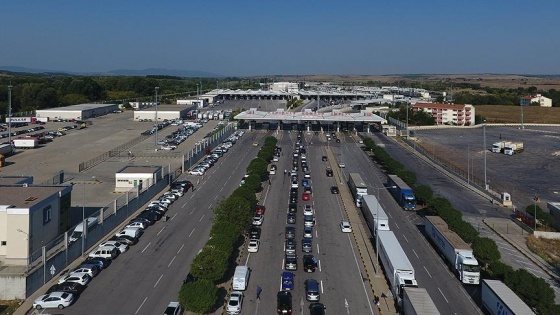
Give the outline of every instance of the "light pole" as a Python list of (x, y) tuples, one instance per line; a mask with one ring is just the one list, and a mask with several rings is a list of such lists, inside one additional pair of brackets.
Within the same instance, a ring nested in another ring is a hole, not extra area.
[(483, 122), (483, 132), (484, 156), (484, 183), (485, 189), (487, 192), (489, 188), (487, 182), (487, 156), (486, 137), (486, 132), (485, 134), (486, 126), (486, 119), (484, 119)]
[(521, 106), (521, 129), (524, 129), (524, 116), (523, 105), (519, 105)]
[(379, 244), (378, 231), (377, 227), (379, 218), (380, 197), (380, 190), (383, 189), (396, 188), (396, 186), (392, 186), (386, 187), (382, 186), (384, 187), (375, 187), (373, 188), (377, 190), (377, 198), (376, 215), (374, 225), (374, 229), (376, 240), (376, 274), (378, 273), (379, 265)]
[[(84, 179), (83, 186), (83, 198), (82, 217), (82, 234), (81, 239), (82, 237), (82, 256), (84, 255), (85, 249), (85, 240), (87, 237), (87, 229), (88, 227), (86, 223), (85, 214), (86, 194), (86, 184)], [(95, 180), (95, 176), (91, 176), (92, 180)]]
[(158, 131), (159, 127), (158, 118), (158, 93), (159, 87), (155, 87), (155, 122), (156, 126), (155, 131), (155, 151), (157, 151), (158, 139)]
[(8, 85), (8, 108), (8, 120), (9, 118), (8, 127), (8, 143), (11, 147), (12, 143), (11, 138), (12, 137), (11, 132), (11, 123), (12, 125), (11, 116), (11, 112), (12, 106), (11, 102), (12, 96), (11, 98), (12, 86), (10, 82), (10, 85)]

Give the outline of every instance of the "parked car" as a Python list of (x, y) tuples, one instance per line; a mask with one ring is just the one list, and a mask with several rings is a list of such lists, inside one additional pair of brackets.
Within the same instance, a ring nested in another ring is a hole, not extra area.
[(253, 226), (249, 229), (249, 234), (251, 239), (260, 239), (261, 231), (261, 229), (259, 227)]
[(282, 290), (286, 291), (295, 289), (294, 288), (294, 275), (293, 273), (288, 271), (284, 271), (282, 274)]
[(332, 194), (339, 194), (339, 190), (338, 186), (331, 186), (331, 190), (330, 188)]
[(252, 225), (259, 226), (261, 226), (262, 225), (264, 220), (264, 216), (262, 215), (258, 215), (254, 216), (252, 221)]
[(179, 302), (169, 302), (169, 303), (164, 312), (163, 315), (179, 315), (183, 314), (183, 310)]
[(260, 241), (256, 239), (252, 239), (249, 241), (248, 248), (248, 252), (254, 252), (252, 253), (258, 252), (260, 243)]
[(288, 213), (287, 215), (287, 219), (286, 223), (289, 224), (295, 224), (296, 222), (296, 215), (292, 213)]
[(138, 227), (144, 229), (146, 229), (148, 225), (149, 224), (143, 221), (137, 220), (134, 221), (133, 219), (133, 221), (126, 225), (125, 227)]
[(291, 239), (295, 238), (295, 228), (290, 226), (285, 228), (285, 238), (287, 239)]
[(65, 292), (73, 294), (74, 296), (78, 296), (79, 295), (85, 290), (86, 286), (84, 286), (78, 283), (72, 282), (64, 282), (60, 284), (55, 284), (48, 289), (46, 293), (49, 294), (49, 293), (58, 292)]
[(74, 282), (82, 285), (86, 285), (90, 282), (91, 278), (87, 273), (83, 272), (72, 272), (59, 278), (58, 283), (60, 284), (66, 282)]
[(45, 308), (55, 308), (62, 309), (71, 305), (74, 300), (74, 296), (72, 293), (64, 292), (54, 292), (39, 296), (33, 303), (33, 308), (39, 310)]
[(303, 266), (305, 271), (308, 272), (315, 272), (318, 266), (318, 262), (316, 258), (312, 255), (310, 254), (306, 254), (304, 255), (303, 256)]
[(92, 278), (93, 278), (98, 275), (101, 269), (97, 264), (83, 264), (74, 270), (73, 271), (73, 272), (78, 273), (86, 273)]
[(311, 253), (313, 251), (312, 240), (313, 239), (305, 239), (305, 237), (302, 241), (302, 252), (307, 253)]
[(101, 247), (114, 247), (118, 250), (120, 254), (125, 253), (129, 248), (129, 246), (125, 244), (121, 243), (117, 241), (108, 241), (103, 243), (102, 243), (98, 246)]
[(230, 293), (230, 294), (227, 305), (226, 310), (228, 314), (236, 315), (241, 313), (243, 301), (244, 296), (242, 292), (238, 291), (234, 291)]

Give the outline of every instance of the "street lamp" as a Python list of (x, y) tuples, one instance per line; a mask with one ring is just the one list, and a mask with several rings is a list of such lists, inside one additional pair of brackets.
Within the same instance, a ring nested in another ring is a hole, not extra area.
[(377, 226), (379, 218), (380, 195), (380, 190), (383, 189), (396, 188), (396, 186), (392, 185), (394, 186), (384, 187), (386, 186), (380, 187), (375, 187), (373, 188), (377, 190), (377, 197), (376, 216), (374, 225), (374, 229), (376, 240), (376, 274), (378, 273), (379, 265), (379, 245), (378, 231)]
[(29, 240), (29, 234), (26, 232), (20, 229), (17, 229), (17, 233), (18, 232), (25, 234), (27, 236), (26, 239), (27, 240)]
[(486, 131), (485, 133), (486, 127), (486, 119), (484, 119), (483, 122), (483, 133), (484, 157), (484, 183), (485, 189), (487, 192), (489, 188), (487, 182), (487, 156), (486, 137)]
[(12, 107), (11, 102), (12, 96), (11, 98), (12, 87), (11, 82), (10, 85), (8, 87), (8, 110), (8, 116), (9, 120), (8, 125), (8, 143), (11, 147), (12, 143), (11, 138), (12, 137), (11, 130), (12, 121), (11, 120), (11, 111)]
[(158, 133), (159, 124), (158, 121), (158, 93), (159, 87), (155, 87), (155, 121), (156, 125), (155, 132), (155, 151), (157, 151)]

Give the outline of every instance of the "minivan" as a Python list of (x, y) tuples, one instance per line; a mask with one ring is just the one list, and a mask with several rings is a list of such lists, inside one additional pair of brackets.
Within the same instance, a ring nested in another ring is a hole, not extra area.
[(319, 285), (317, 281), (313, 279), (308, 279), (306, 280), (305, 281), (305, 287), (306, 297), (307, 301), (319, 301), (320, 299), (319, 289)]
[(250, 274), (250, 268), (246, 266), (237, 266), (235, 269), (233, 280), (233, 290), (244, 291), (247, 287)]
[(93, 258), (94, 257), (99, 257), (109, 259), (115, 259), (119, 254), (119, 252), (117, 248), (112, 246), (103, 246), (91, 252), (88, 256)]

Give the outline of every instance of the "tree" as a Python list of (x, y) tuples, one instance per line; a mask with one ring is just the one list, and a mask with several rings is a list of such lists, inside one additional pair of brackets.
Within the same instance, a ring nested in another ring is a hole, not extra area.
[(501, 257), (501, 255), (496, 244), (492, 239), (485, 237), (477, 237), (472, 245), (474, 256), (483, 261), (487, 263), (499, 260)]
[(433, 193), (432, 188), (426, 185), (420, 185), (414, 189), (414, 193), (417, 199), (418, 204), (424, 205), (433, 197)]
[(193, 260), (191, 267), (191, 273), (196, 278), (209, 280), (214, 282), (222, 279), (228, 267), (229, 258), (232, 252), (225, 252), (214, 247), (206, 245)]
[(202, 314), (211, 310), (218, 300), (218, 289), (211, 280), (198, 280), (182, 286), (179, 292), (179, 303), (188, 311)]

